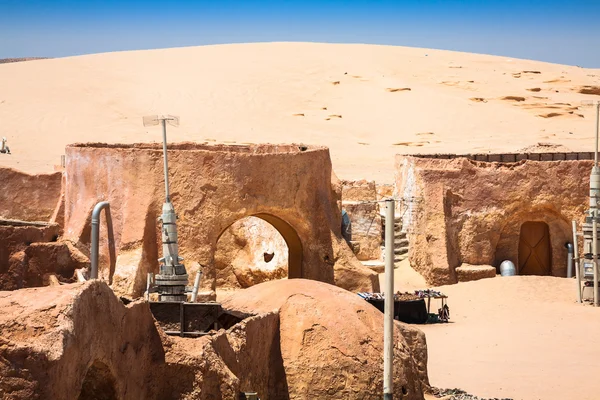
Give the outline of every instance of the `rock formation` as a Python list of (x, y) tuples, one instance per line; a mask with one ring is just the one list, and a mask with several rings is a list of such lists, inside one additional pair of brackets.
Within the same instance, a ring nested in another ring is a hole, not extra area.
[[(282, 359), (290, 399), (380, 399), (382, 395), (383, 314), (359, 297), (344, 290), (327, 284), (302, 279), (268, 282), (236, 293), (223, 304), (225, 308), (251, 313), (262, 313), (275, 310), (279, 313), (279, 329)], [(395, 326), (395, 346), (394, 381), (395, 397), (406, 399), (423, 399), (423, 390), (428, 386), (426, 367), (427, 358), (424, 334), (417, 329), (405, 324), (397, 322)]]
[[(170, 400), (215, 399), (236, 399), (242, 392), (257, 392), (261, 399), (380, 399), (382, 390), (382, 314), (356, 295), (331, 285), (310, 280), (297, 279), (266, 282), (237, 292), (225, 306), (243, 319), (230, 327), (196, 339), (166, 336), (155, 323), (147, 303), (140, 301), (124, 305), (104, 282), (97, 280), (86, 283), (0, 292), (0, 398), (9, 400), (64, 399), (120, 399), (136, 398)], [(397, 322), (395, 332), (395, 391), (397, 398), (421, 400), (427, 384), (427, 354), (424, 334), (417, 329)]]

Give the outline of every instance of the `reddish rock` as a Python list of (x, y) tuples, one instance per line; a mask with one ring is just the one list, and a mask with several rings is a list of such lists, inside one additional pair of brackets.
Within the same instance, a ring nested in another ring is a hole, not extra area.
[(156, 370), (164, 364), (164, 354), (160, 338), (147, 305), (138, 302), (125, 306), (118, 300), (106, 284), (98, 281), (83, 284), (27, 289), (11, 292), (0, 292), (0, 398), (10, 400), (91, 398), (89, 391), (94, 390), (107, 396), (114, 394), (115, 398), (157, 398), (159, 381), (152, 379)]
[[(225, 301), (224, 307), (250, 313), (278, 312), (282, 359), (290, 399), (380, 399), (382, 391), (383, 314), (356, 295), (328, 284), (303, 279), (268, 282), (237, 292)], [(427, 360), (425, 335), (417, 329), (401, 323), (395, 323), (395, 338), (394, 386), (395, 397), (406, 399), (423, 399), (423, 391), (428, 385), (426, 366)]]
[(488, 278), (492, 278), (496, 277), (497, 268), (487, 265), (472, 265), (464, 263), (461, 266), (456, 268), (457, 278), (459, 282), (465, 282), (483, 279)]

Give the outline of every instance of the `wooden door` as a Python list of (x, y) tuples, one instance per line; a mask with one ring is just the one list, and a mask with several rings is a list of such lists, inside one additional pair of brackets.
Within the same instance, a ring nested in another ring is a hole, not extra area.
[(551, 246), (549, 228), (547, 224), (543, 222), (525, 222), (521, 227), (518, 255), (518, 261), (519, 267), (517, 272), (521, 275), (551, 275)]

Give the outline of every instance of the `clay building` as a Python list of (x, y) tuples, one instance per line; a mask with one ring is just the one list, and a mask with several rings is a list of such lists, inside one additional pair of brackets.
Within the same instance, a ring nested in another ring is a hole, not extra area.
[(488, 265), (497, 269), (502, 261), (509, 260), (515, 264), (518, 274), (567, 276), (567, 243), (572, 241), (571, 220), (583, 222), (584, 212), (588, 205), (589, 182), (593, 153), (540, 153), (461, 155), (397, 155), (396, 160), (395, 196), (403, 201), (403, 225), (408, 233), (410, 245), (409, 256), (411, 265), (425, 277), (431, 285), (449, 284), (458, 282), (457, 268), (463, 265)]

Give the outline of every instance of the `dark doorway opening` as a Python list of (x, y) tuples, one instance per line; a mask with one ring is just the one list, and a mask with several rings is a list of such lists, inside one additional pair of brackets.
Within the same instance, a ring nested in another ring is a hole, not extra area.
[(84, 379), (78, 400), (117, 400), (119, 399), (116, 392), (116, 381), (108, 366), (102, 362), (96, 361), (89, 367)]

